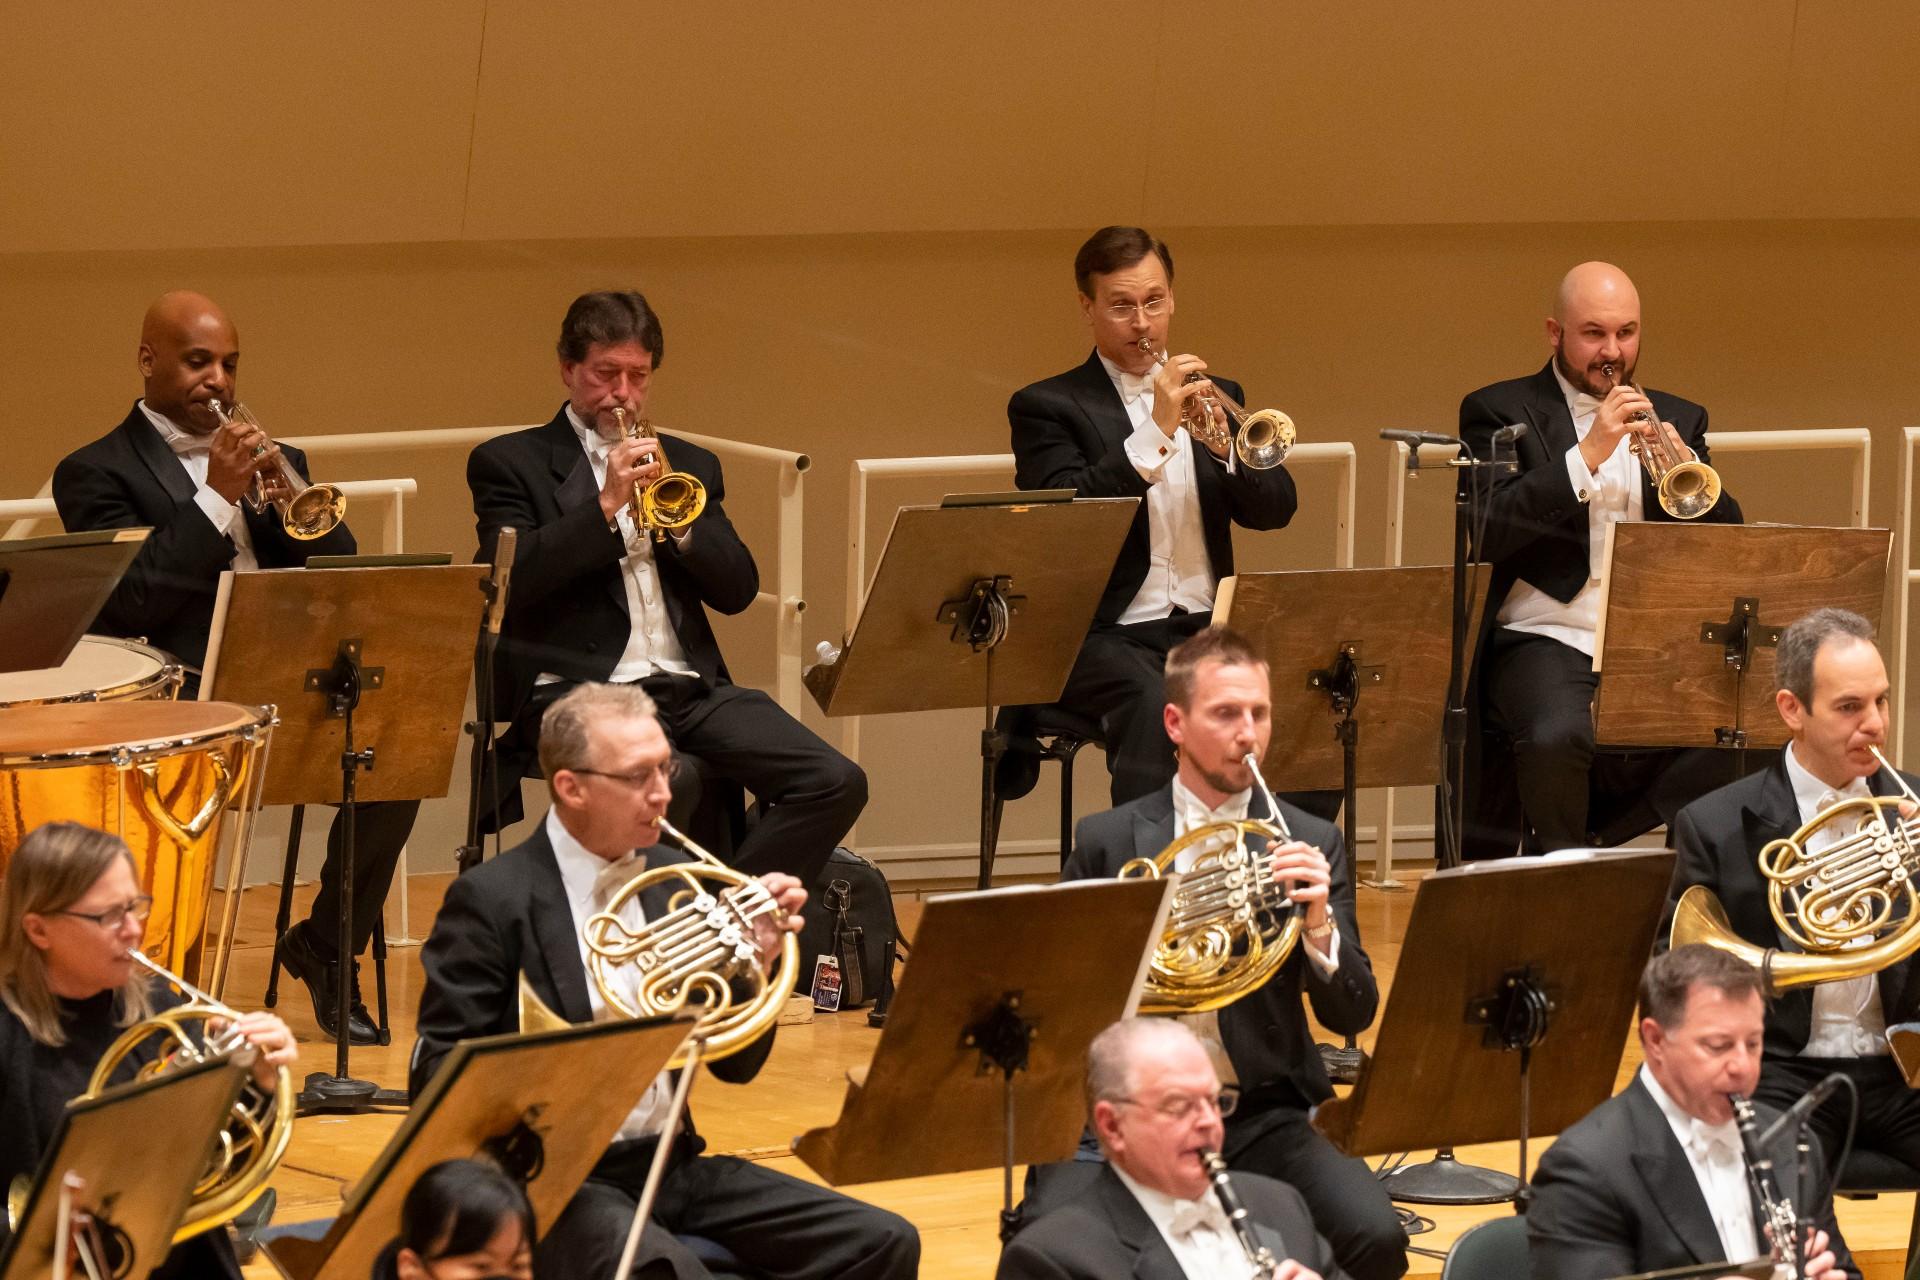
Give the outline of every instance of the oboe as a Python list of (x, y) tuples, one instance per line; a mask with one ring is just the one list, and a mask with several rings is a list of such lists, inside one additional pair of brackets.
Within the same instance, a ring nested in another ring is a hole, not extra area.
[(1771, 1160), (1759, 1143), (1757, 1120), (1751, 1103), (1741, 1094), (1729, 1094), (1745, 1156), (1745, 1163), (1750, 1185), (1766, 1219), (1765, 1226), (1770, 1229), (1774, 1258), (1789, 1264), (1793, 1277), (1804, 1275), (1800, 1225), (1792, 1201), (1780, 1194)]
[(1271, 1250), (1256, 1239), (1246, 1209), (1232, 1186), (1225, 1161), (1217, 1152), (1204, 1149), (1199, 1154), (1207, 1169), (1216, 1194), (1251, 1267), (1251, 1280), (1270, 1280), (1279, 1266)]

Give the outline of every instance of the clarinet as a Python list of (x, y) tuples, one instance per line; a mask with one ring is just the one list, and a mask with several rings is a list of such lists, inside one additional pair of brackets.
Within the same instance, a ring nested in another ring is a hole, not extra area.
[(1747, 1097), (1731, 1092), (1728, 1097), (1733, 1109), (1742, 1143), (1749, 1182), (1766, 1218), (1766, 1225), (1771, 1231), (1774, 1259), (1790, 1264), (1792, 1276), (1797, 1280), (1804, 1275), (1800, 1223), (1792, 1201), (1780, 1194), (1771, 1160), (1759, 1143), (1757, 1117)]
[(1247, 1210), (1232, 1186), (1225, 1160), (1216, 1152), (1202, 1148), (1199, 1154), (1207, 1169), (1216, 1194), (1235, 1234), (1251, 1266), (1251, 1280), (1270, 1280), (1279, 1265), (1270, 1249), (1256, 1239), (1249, 1221)]

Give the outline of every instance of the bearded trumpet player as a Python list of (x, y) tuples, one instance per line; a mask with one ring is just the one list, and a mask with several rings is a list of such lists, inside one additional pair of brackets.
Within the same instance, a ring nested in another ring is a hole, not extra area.
[[(1478, 458), (1493, 457), (1496, 432), (1515, 423), (1528, 428), (1513, 446), (1516, 470), (1495, 473), (1476, 557), (1493, 567), (1467, 702), (1478, 723), (1469, 736), (1464, 850), (1470, 858), (1618, 843), (1670, 820), (1679, 807), (1719, 782), (1724, 767), (1711, 752), (1597, 751), (1590, 709), (1598, 678), (1593, 668), (1607, 524), (1622, 520), (1664, 521), (1678, 518), (1662, 506), (1660, 491), (1636, 447), (1657, 433), (1677, 466), (1707, 462), (1707, 410), (1664, 392), (1643, 393), (1633, 382), (1642, 348), (1641, 302), (1632, 281), (1615, 265), (1591, 261), (1570, 269), (1559, 285), (1545, 329), (1552, 356), (1537, 373), (1483, 387), (1464, 397), (1459, 414), (1460, 434)], [(1737, 524), (1741, 511), (1729, 493), (1717, 490), (1709, 506), (1687, 518)], [(1705, 482), (1704, 467), (1688, 467), (1681, 478)]]
[[(103, 1086), (126, 1083), (153, 1064), (162, 1046), (153, 1036), (137, 1039), (115, 1060), (108, 1054), (136, 1022), (187, 1003), (186, 994), (175, 995), (132, 955), (141, 944), (150, 900), (142, 897), (128, 848), (116, 837), (73, 823), (49, 823), (31, 832), (10, 857), (0, 902), (0, 1185), (34, 1176), (66, 1102)], [(238, 1014), (229, 1016), (220, 1036), (253, 1049), (253, 1087), (290, 1107), (292, 1085), (282, 1075), (297, 1059), (292, 1033), (279, 1017), (261, 1012)], [(223, 1224), (231, 1214), (201, 1214), (205, 1229), (179, 1240), (156, 1276), (195, 1278), (242, 1275)], [(258, 1173), (262, 1186), (279, 1154), (274, 1150)], [(274, 1139), (284, 1151), (285, 1128)], [(0, 1248), (8, 1229), (0, 1220)], [(290, 1111), (279, 1118), (290, 1127)]]
[[(1309, 1126), (1308, 1111), (1333, 1093), (1304, 1015), (1303, 996), (1320, 1024), (1336, 1034), (1358, 1034), (1371, 1024), (1379, 1004), (1379, 988), (1359, 936), (1351, 862), (1338, 829), (1279, 797), (1272, 806), (1247, 758), (1264, 756), (1271, 732), (1268, 668), (1240, 636), (1215, 626), (1177, 645), (1166, 659), (1164, 729), (1179, 757), (1175, 778), (1148, 796), (1081, 821), (1063, 879), (1111, 878), (1136, 859), (1149, 858), (1209, 824), (1259, 819), (1294, 837), (1263, 849), (1257, 863), (1300, 909), (1296, 942), (1278, 970), (1234, 1001), (1186, 1021), (1207, 1045), (1223, 1080), (1238, 1090), (1239, 1106), (1226, 1120), (1220, 1149), (1231, 1167), (1277, 1179), (1298, 1189), (1343, 1270), (1360, 1280), (1390, 1280), (1406, 1272), (1406, 1238), (1385, 1190), (1363, 1162), (1342, 1155)], [(1083, 1159), (1038, 1170), (1025, 1213), (1034, 1222), (1078, 1198), (1099, 1172), (1099, 1164)], [(1169, 872), (1187, 872), (1193, 860), (1178, 855)]]
[[(1777, 708), (1792, 738), (1767, 768), (1699, 799), (1680, 811), (1672, 832), (1678, 859), (1659, 938), (1664, 942), (1704, 941), (1735, 950), (1766, 968), (1777, 995), (1767, 1013), (1763, 1063), (1754, 1100), (1782, 1109), (1794, 1103), (1831, 1072), (1843, 1072), (1857, 1084), (1861, 1105), (1854, 1146), (1920, 1164), (1920, 1094), (1909, 1088), (1887, 1048), (1886, 1028), (1920, 1014), (1920, 989), (1910, 945), (1920, 921), (1907, 895), (1917, 860), (1906, 836), (1893, 831), (1879, 869), (1856, 881), (1861, 889), (1885, 892), (1889, 912), (1878, 928), (1836, 945), (1808, 928), (1838, 922), (1825, 904), (1790, 891), (1779, 896), (1786, 910), (1777, 915), (1760, 860), (1779, 861), (1787, 851), (1774, 842), (1798, 836), (1799, 854), (1780, 868), (1800, 882), (1845, 857), (1865, 806), (1857, 803), (1803, 836), (1801, 830), (1841, 802), (1905, 795), (1920, 779), (1885, 768), (1876, 752), (1886, 742), (1890, 683), (1868, 621), (1842, 609), (1820, 609), (1788, 626), (1776, 647)], [(1844, 1089), (1813, 1113), (1812, 1126), (1829, 1161), (1838, 1158), (1850, 1109)], [(1709, 892), (1725, 917), (1724, 929), (1698, 912)], [(1905, 800), (1879, 812), (1886, 818), (1915, 809)], [(1905, 866), (1904, 885), (1890, 877), (1891, 863)], [(1808, 936), (1811, 946), (1785, 942), (1796, 933)]]
[[(518, 544), (495, 674), (501, 717), (513, 723), (500, 742), (501, 796), (488, 806), (490, 831), (520, 819), (519, 780), (534, 771), (542, 713), (566, 690), (588, 680), (637, 684), (651, 696), (685, 768), (671, 821), (702, 844), (748, 872), (787, 871), (810, 884), (866, 803), (865, 774), (763, 693), (732, 682), (707, 613), (739, 614), (757, 598), (759, 579), (754, 557), (727, 517), (721, 462), (711, 451), (643, 425), (665, 344), (661, 321), (642, 294), (611, 290), (575, 298), (562, 321), (557, 349), (567, 400), (549, 424), (492, 439), (474, 448), (466, 468), (480, 540), (479, 559), (490, 560), (501, 528), (517, 528)], [(714, 797), (716, 778), (741, 785), (769, 807), (736, 850)]]
[[(462, 1039), (521, 1031), (521, 983), (552, 1012), (576, 1024), (616, 1017), (600, 983), (590, 978), (589, 923), (614, 906), (624, 932), (635, 935), (667, 909), (664, 890), (621, 895), (622, 887), (644, 871), (693, 861), (660, 845), (658, 825), (671, 799), (674, 756), (647, 693), (632, 685), (582, 684), (551, 704), (539, 740), (551, 807), (525, 841), (454, 880), (422, 952), (424, 980), (410, 1083), (418, 1095), (453, 1045)], [(902, 1280), (916, 1273), (919, 1237), (904, 1219), (745, 1160), (700, 1154), (704, 1145), (688, 1120), (675, 1141), (633, 1275), (696, 1280), (709, 1272), (679, 1236), (717, 1240), (757, 1275)], [(602, 1280), (614, 1274), (648, 1168), (668, 1120), (672, 1073), (663, 1073), (646, 1090), (587, 1180), (536, 1247), (538, 1273)], [(759, 879), (781, 910), (756, 921), (754, 940), (764, 958), (780, 950), (780, 929), (797, 930), (806, 892), (792, 876), (772, 871)], [(773, 1031), (708, 1068), (722, 1080), (743, 1083), (757, 1073), (774, 1045)], [(607, 980), (633, 983), (622, 1002), (638, 999), (636, 966), (624, 965)], [(608, 1088), (637, 1088), (632, 1081), (607, 1081)]]

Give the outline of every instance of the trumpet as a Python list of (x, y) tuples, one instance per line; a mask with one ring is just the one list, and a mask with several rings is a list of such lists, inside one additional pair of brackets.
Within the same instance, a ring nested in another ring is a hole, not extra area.
[(1180, 857), (1192, 848), (1199, 851), (1176, 888), (1161, 937), (1151, 956), (1139, 1010), (1147, 1014), (1197, 1013), (1222, 1008), (1266, 982), (1288, 958), (1303, 930), (1305, 909), (1274, 881), (1267, 846), (1290, 842), (1294, 838), (1251, 752), (1243, 757), (1268, 804), (1271, 818), (1216, 822), (1192, 829), (1153, 856), (1131, 859), (1119, 871), (1119, 878), (1161, 878), (1177, 870)]
[[(651, 531), (656, 541), (664, 540), (667, 531), (686, 528), (701, 514), (708, 500), (702, 483), (692, 474), (672, 470), (662, 450), (659, 456), (663, 473), (649, 483), (635, 482), (629, 508), (636, 527)], [(639, 439), (650, 433), (651, 425), (644, 418), (630, 417), (626, 408), (617, 406), (612, 411), (622, 433), (628, 439)]]
[[(244, 497), (247, 506), (256, 513), (263, 513), (270, 506), (278, 510), (285, 533), (296, 540), (310, 541), (324, 536), (338, 526), (345, 516), (346, 500), (341, 490), (333, 485), (311, 483), (303, 479), (282, 452), (275, 461), (275, 487), (281, 490), (278, 497), (270, 496), (266, 473), (257, 470)], [(213, 398), (208, 405), (222, 426), (235, 422), (259, 428), (258, 422), (244, 404), (236, 403), (229, 408)], [(272, 445), (270, 441), (256, 449), (255, 456), (260, 456)]]
[[(1650, 424), (1651, 430), (1634, 438), (1628, 448), (1639, 458), (1655, 487), (1659, 504), (1671, 517), (1682, 520), (1695, 519), (1705, 514), (1716, 504), (1722, 490), (1721, 479), (1710, 465), (1697, 459), (1682, 459), (1673, 443), (1669, 440), (1657, 413), (1642, 411), (1632, 421)], [(1610, 381), (1615, 377), (1615, 365), (1605, 362), (1601, 371)], [(1645, 396), (1644, 390), (1635, 384), (1628, 384)]]
[[(1190, 397), (1183, 406), (1182, 423), (1194, 437), (1211, 448), (1226, 450), (1230, 464), (1234, 458), (1251, 469), (1264, 470), (1280, 465), (1295, 444), (1296, 432), (1292, 418), (1277, 409), (1250, 412), (1216, 385), (1209, 391)], [(1136, 341), (1140, 351), (1152, 355), (1158, 367), (1164, 367), (1170, 358), (1166, 351), (1154, 351), (1150, 335), (1144, 335)], [(1184, 381), (1188, 383), (1205, 380), (1201, 373), (1190, 373)], [(1217, 420), (1216, 408), (1226, 420), (1225, 426)]]

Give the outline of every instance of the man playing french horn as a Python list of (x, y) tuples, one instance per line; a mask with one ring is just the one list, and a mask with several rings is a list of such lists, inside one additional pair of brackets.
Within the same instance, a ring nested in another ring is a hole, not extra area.
[[(1676, 817), (1672, 839), (1679, 856), (1659, 939), (1707, 941), (1763, 964), (1776, 997), (1767, 1015), (1764, 1060), (1755, 1100), (1787, 1108), (1835, 1071), (1853, 1079), (1860, 1099), (1854, 1144), (1920, 1166), (1920, 1094), (1909, 1088), (1888, 1049), (1887, 1027), (1915, 1017), (1920, 1000), (1907, 938), (1920, 924), (1911, 896), (1916, 859), (1911, 835), (1898, 830), (1917, 809), (1907, 794), (1920, 780), (1885, 767), (1881, 755), (1890, 713), (1889, 679), (1868, 620), (1847, 611), (1824, 607), (1792, 623), (1776, 647), (1777, 708), (1793, 737), (1769, 767), (1688, 804)], [(1854, 939), (1834, 935), (1836, 902), (1810, 896), (1801, 886), (1822, 868), (1837, 869), (1846, 860), (1885, 864), (1889, 851), (1906, 872), (1904, 881), (1879, 874), (1841, 876), (1859, 890), (1885, 892), (1886, 915)], [(1852, 1106), (1844, 1089), (1813, 1113), (1812, 1125), (1830, 1162), (1840, 1158)], [(1861, 848), (1854, 831), (1863, 817), (1882, 826), (1887, 849)], [(1779, 909), (1773, 907), (1763, 860), (1785, 874)], [(1700, 911), (1708, 892), (1726, 915), (1722, 926)], [(1847, 808), (1811, 831), (1815, 819), (1845, 802)], [(1864, 802), (1873, 797), (1890, 798), (1873, 816)]]
[[(1216, 1011), (1189, 1018), (1224, 1082), (1238, 1090), (1239, 1106), (1225, 1119), (1222, 1152), (1232, 1168), (1266, 1175), (1297, 1188), (1343, 1269), (1358, 1280), (1392, 1280), (1406, 1272), (1406, 1238), (1386, 1191), (1363, 1162), (1343, 1155), (1309, 1126), (1309, 1111), (1333, 1093), (1302, 1008), (1303, 994), (1321, 1025), (1338, 1034), (1358, 1034), (1373, 1022), (1380, 993), (1358, 931), (1351, 864), (1338, 829), (1281, 799), (1278, 818), (1294, 838), (1269, 848), (1271, 875), (1303, 908), (1298, 945), (1269, 980)], [(1177, 839), (1207, 824), (1274, 817), (1246, 756), (1263, 757), (1271, 733), (1269, 669), (1241, 636), (1215, 626), (1175, 646), (1166, 659), (1164, 725), (1177, 753), (1177, 776), (1147, 796), (1081, 821), (1063, 879), (1112, 878), (1133, 859), (1152, 857)], [(1078, 1161), (1039, 1170), (1027, 1212), (1036, 1218), (1079, 1195), (1099, 1170), (1096, 1164)], [(1167, 871), (1185, 871), (1184, 857)]]
[[(409, 1085), (417, 1096), (458, 1040), (520, 1031), (521, 980), (551, 1010), (574, 1024), (618, 1017), (590, 972), (585, 927), (632, 879), (648, 869), (692, 860), (657, 843), (671, 793), (674, 757), (649, 695), (635, 685), (579, 684), (548, 707), (541, 726), (540, 759), (553, 805), (526, 841), (454, 880), (422, 952), (424, 981)], [(697, 1280), (710, 1272), (679, 1236), (716, 1240), (759, 1276), (894, 1280), (915, 1275), (919, 1253), (918, 1233), (900, 1217), (746, 1160), (708, 1155), (689, 1118), (681, 1125), (632, 1275)], [(670, 1073), (663, 1072), (642, 1093), (610, 1147), (535, 1250), (538, 1273), (587, 1280), (612, 1278), (671, 1104)], [(755, 920), (755, 940), (764, 959), (780, 950), (781, 930), (797, 931), (806, 892), (795, 877), (774, 871), (759, 878), (781, 911)], [(757, 1073), (773, 1047), (773, 1031), (709, 1069), (721, 1079), (742, 1084)], [(665, 911), (665, 890), (624, 896), (617, 917), (630, 934)], [(637, 984), (634, 965), (621, 965), (613, 980)], [(607, 1088), (638, 1089), (634, 1081), (609, 1080)]]

